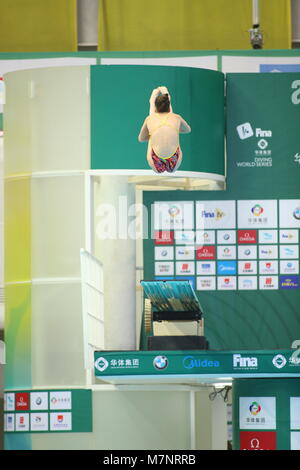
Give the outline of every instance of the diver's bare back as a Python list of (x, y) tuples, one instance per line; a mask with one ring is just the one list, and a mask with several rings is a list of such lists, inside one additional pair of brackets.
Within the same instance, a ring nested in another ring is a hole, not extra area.
[(176, 150), (179, 146), (179, 132), (181, 121), (181, 116), (177, 114), (169, 112), (171, 113), (154, 113), (147, 117), (147, 125), (149, 133), (151, 137), (151, 146), (154, 151), (157, 155), (162, 157), (172, 155)]

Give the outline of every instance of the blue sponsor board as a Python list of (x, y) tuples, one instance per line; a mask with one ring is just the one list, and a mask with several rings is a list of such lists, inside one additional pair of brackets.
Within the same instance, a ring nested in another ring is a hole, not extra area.
[(280, 276), (280, 288), (283, 289), (298, 289), (299, 287), (299, 276)]
[(300, 63), (298, 64), (260, 64), (260, 72), (286, 72), (300, 72)]
[(183, 277), (176, 277), (175, 280), (182, 280), (189, 281), (193, 289), (195, 289), (195, 277), (191, 277), (185, 276)]
[(217, 274), (220, 275), (235, 275), (236, 273), (237, 268), (236, 267), (236, 261), (218, 261), (217, 264)]

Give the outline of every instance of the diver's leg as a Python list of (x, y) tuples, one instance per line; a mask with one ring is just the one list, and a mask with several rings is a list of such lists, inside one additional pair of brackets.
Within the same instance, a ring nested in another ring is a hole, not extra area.
[(176, 165), (173, 170), (174, 173), (180, 166), (182, 162), (182, 152), (180, 148), (179, 147), (178, 158)]
[(147, 160), (149, 165), (154, 172), (159, 173), (159, 172), (156, 168), (153, 161), (152, 156), (152, 149), (150, 145), (150, 141), (148, 144), (147, 156)]

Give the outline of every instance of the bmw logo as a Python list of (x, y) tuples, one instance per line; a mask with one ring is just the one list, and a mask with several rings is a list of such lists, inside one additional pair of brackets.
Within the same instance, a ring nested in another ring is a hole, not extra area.
[(298, 207), (294, 210), (293, 214), (294, 218), (298, 220), (300, 220), (300, 207)]
[(39, 406), (40, 404), (41, 406), (42, 400), (39, 396), (36, 400), (36, 404)]
[(223, 240), (227, 240), (225, 241), (229, 240), (230, 237), (229, 234), (225, 234), (223, 238), (225, 239)]
[(166, 356), (156, 356), (154, 359), (153, 364), (156, 369), (161, 370), (166, 369), (168, 365), (168, 360)]
[(250, 256), (251, 251), (248, 249), (247, 248), (244, 252), (244, 254), (248, 256), (249, 254)]

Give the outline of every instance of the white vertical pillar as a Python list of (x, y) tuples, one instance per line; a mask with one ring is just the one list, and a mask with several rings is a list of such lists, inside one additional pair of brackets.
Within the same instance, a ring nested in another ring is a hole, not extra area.
[(135, 202), (135, 185), (129, 184), (127, 176), (101, 176), (95, 184), (95, 229), (96, 233), (95, 244), (95, 256), (103, 263), (105, 292), (104, 293), (105, 344), (105, 350), (136, 350), (136, 242), (132, 228), (134, 222), (133, 217), (128, 216), (129, 209)]
[(212, 402), (211, 412), (212, 428), (212, 450), (227, 450), (227, 405), (221, 396), (217, 395)]

